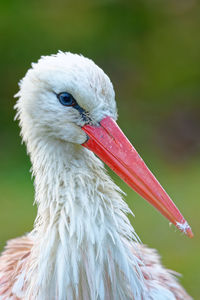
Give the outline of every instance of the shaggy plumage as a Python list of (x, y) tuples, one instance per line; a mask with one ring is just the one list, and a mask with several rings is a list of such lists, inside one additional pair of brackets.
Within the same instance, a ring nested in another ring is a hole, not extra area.
[(38, 207), (38, 211), (33, 231), (26, 237), (10, 241), (0, 259), (0, 299), (51, 300), (83, 300), (176, 299), (191, 299), (179, 284), (173, 273), (162, 267), (155, 251), (148, 249), (140, 244), (139, 240), (126, 215), (131, 212), (122, 198), (122, 193), (106, 173), (102, 163), (93, 153), (80, 145), (87, 140), (86, 134), (81, 128), (85, 123), (79, 112), (71, 107), (63, 107), (59, 102), (56, 95), (62, 92), (71, 93), (78, 103), (88, 114), (88, 123), (97, 124), (104, 116), (110, 116), (116, 120), (117, 114), (113, 87), (105, 73), (90, 60), (78, 55), (60, 52), (56, 55), (43, 58), (29, 70), (20, 85), (19, 99), (16, 106), (18, 119), (20, 120), (21, 132), (33, 165), (32, 171), (35, 178), (35, 201)]
[[(10, 299), (16, 300), (25, 299), (16, 297), (15, 289), (17, 288), (21, 289), (22, 294), (26, 287), (25, 284), (25, 280), (22, 280), (21, 283), (17, 280), (20, 274), (26, 270), (30, 262), (29, 258), (31, 250), (33, 245), (31, 240), (28, 236), (19, 238), (9, 241), (0, 259), (0, 267), (2, 275), (0, 282), (0, 295), (4, 295), (0, 298), (3, 300)], [(148, 248), (138, 243), (135, 247), (137, 250), (136, 252), (133, 247), (134, 256), (138, 257), (141, 262), (139, 265), (145, 280), (145, 284), (147, 285), (147, 289), (152, 290), (155, 288), (155, 294), (153, 297), (153, 291), (152, 294), (151, 299), (161, 299), (159, 294), (157, 295), (156, 287), (160, 284), (160, 288), (167, 289), (169, 294), (168, 299), (191, 299), (187, 294), (183, 288), (179, 285), (175, 276), (178, 276), (178, 274), (172, 271), (166, 269), (160, 264), (160, 260), (158, 255), (156, 251)], [(16, 285), (20, 285), (18, 288)]]

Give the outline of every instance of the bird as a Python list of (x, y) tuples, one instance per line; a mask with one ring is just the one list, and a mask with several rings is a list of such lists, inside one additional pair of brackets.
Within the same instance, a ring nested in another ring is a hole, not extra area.
[(176, 272), (167, 269), (162, 265), (157, 251), (143, 245), (126, 215), (133, 213), (125, 202), (123, 191), (112, 181), (104, 166), (104, 162), (128, 185), (151, 204), (182, 232), (188, 236), (194, 237), (191, 228), (171, 199), (148, 168), (136, 150), (116, 123), (118, 114), (116, 105), (114, 88), (108, 76), (90, 59), (82, 55), (59, 51), (55, 55), (42, 56), (36, 63), (32, 63), (31, 67), (20, 82), (15, 106), (17, 119), (21, 130), (21, 136), (31, 160), (35, 191), (35, 202), (37, 206), (37, 214), (32, 231), (21, 237), (8, 241), (0, 258), (0, 300), (131, 300), (192, 299), (178, 281)]

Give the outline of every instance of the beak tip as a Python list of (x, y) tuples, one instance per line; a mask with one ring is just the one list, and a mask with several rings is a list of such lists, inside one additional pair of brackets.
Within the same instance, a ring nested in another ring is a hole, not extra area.
[(190, 227), (187, 231), (187, 235), (189, 238), (193, 238), (194, 236), (193, 232), (192, 231)]
[(189, 238), (193, 238), (194, 236), (193, 232), (192, 232), (191, 228), (187, 222), (187, 221), (184, 220), (184, 221), (180, 223), (181, 222), (176, 222), (176, 227), (182, 232), (188, 236)]

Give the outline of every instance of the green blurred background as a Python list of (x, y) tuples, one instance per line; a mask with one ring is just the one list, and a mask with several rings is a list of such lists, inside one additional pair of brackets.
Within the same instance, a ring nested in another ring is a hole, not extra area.
[(109, 0), (79, 1), (14, 1), (0, 0), (0, 97), (1, 101), (0, 120), (0, 228), (0, 250), (4, 246), (6, 240), (21, 235), (31, 230), (36, 211), (32, 204), (34, 195), (33, 184), (29, 171), (30, 163), (24, 147), (20, 145), (19, 129), (17, 123), (13, 121), (14, 115), (13, 106), (15, 102), (13, 96), (18, 90), (17, 83), (24, 75), (31, 62), (36, 61), (40, 56), (55, 53), (59, 50), (81, 53), (93, 59), (110, 77), (115, 87), (119, 113), (119, 124), (176, 203), (193, 228), (195, 237), (191, 240), (176, 231), (173, 227), (169, 228), (167, 221), (114, 175), (110, 172), (114, 179), (128, 195), (126, 199), (136, 215), (131, 221), (143, 242), (153, 248), (157, 248), (162, 257), (163, 264), (183, 274), (181, 282), (195, 299), (200, 299), (200, 280), (199, 276), (200, 262), (199, 218), (200, 202), (200, 142), (199, 138), (200, 128), (200, 37), (200, 2), (193, 0), (163, 0), (113, 1)]

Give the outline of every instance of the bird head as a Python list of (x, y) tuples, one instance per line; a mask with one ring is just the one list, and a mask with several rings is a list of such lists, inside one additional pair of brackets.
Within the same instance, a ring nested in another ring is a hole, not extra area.
[(79, 55), (60, 52), (55, 55), (43, 57), (36, 63), (32, 64), (32, 68), (29, 70), (20, 84), (20, 90), (17, 95), (19, 99), (16, 105), (17, 113), (22, 129), (22, 135), (27, 144), (31, 136), (36, 135), (44, 139), (48, 138), (78, 144), (92, 151), (98, 156), (125, 181), (128, 185), (149, 202), (157, 209), (171, 222), (179, 229), (190, 237), (193, 236), (191, 229), (173, 202), (148, 168), (135, 149), (125, 136), (116, 123), (117, 115), (114, 90), (111, 82), (107, 75), (91, 60)]
[(109, 116), (116, 120), (117, 115), (114, 90), (111, 82), (107, 75), (91, 60), (76, 54), (59, 52), (57, 55), (47, 56), (41, 58), (38, 63), (34, 63), (20, 83), (20, 92), (16, 95), (20, 97), (17, 107), (20, 114), (21, 121), (26, 124), (22, 125), (22, 131), (26, 141), (26, 128), (30, 127), (41, 135), (73, 143), (82, 144), (87, 140), (87, 135), (81, 128), (86, 124), (98, 124), (105, 116)]

